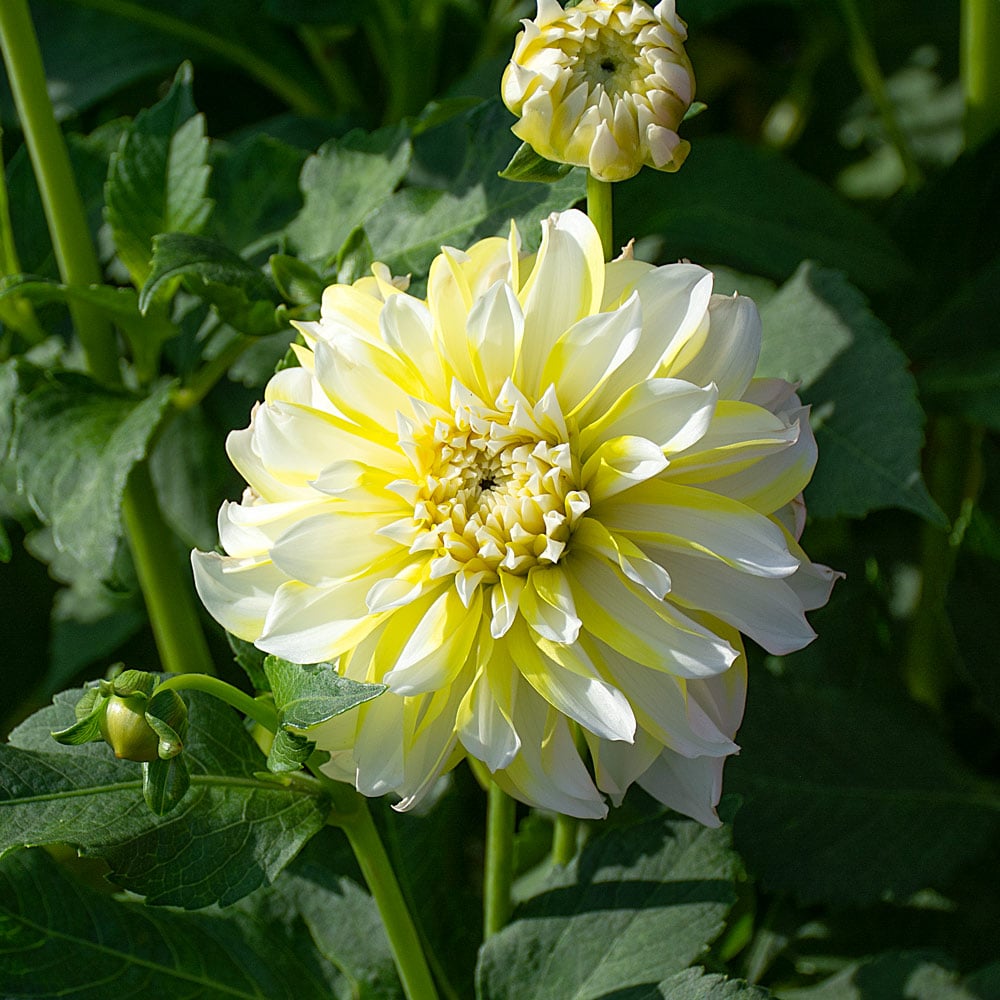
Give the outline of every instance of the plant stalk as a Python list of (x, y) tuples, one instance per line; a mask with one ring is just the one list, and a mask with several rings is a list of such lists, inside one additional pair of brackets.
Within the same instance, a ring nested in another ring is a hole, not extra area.
[(516, 802), (495, 783), (491, 781), (488, 792), (487, 809), (486, 854), (484, 877), (484, 937), (488, 939), (502, 929), (508, 921), (512, 909), (511, 892), (513, 877), (513, 865), (514, 837), (516, 821)]
[[(67, 150), (49, 98), (41, 56), (26, 0), (1, 0), (0, 5), (0, 46), (50, 232), (59, 271), (65, 284), (81, 286), (100, 283), (102, 276), (91, 241), (85, 213)], [(68, 306), (91, 372), (99, 381), (112, 385), (120, 383), (118, 352), (114, 330), (99, 311), (80, 301)]]
[(428, 966), (418, 932), (412, 920), (400, 887), (366, 802), (362, 796), (357, 795), (355, 805), (350, 811), (338, 814), (334, 822), (344, 830), (380, 913), (407, 1000), (438, 1000), (438, 993)]
[(168, 678), (158, 685), (156, 690), (196, 690), (212, 696), (224, 702), (261, 725), (272, 733), (276, 731), (278, 723), (277, 715), (272, 704), (267, 701), (256, 699), (230, 684), (215, 677), (194, 673), (189, 673)]
[(215, 670), (191, 593), (190, 578), (183, 572), (172, 543), (172, 534), (164, 522), (146, 461), (133, 467), (122, 501), (123, 520), (163, 668), (166, 672), (214, 674)]
[(605, 260), (610, 261), (614, 255), (613, 221), (612, 208), (613, 199), (612, 194), (613, 189), (611, 183), (598, 180), (588, 172), (587, 179), (587, 213), (597, 229), (601, 239)]
[(556, 865), (564, 866), (570, 863), (576, 853), (579, 822), (576, 818), (559, 814), (554, 819), (553, 839), (551, 855), (552, 863)]
[(917, 163), (908, 137), (901, 127), (892, 102), (888, 94), (885, 82), (872, 41), (858, 7), (857, 0), (840, 0), (840, 7), (848, 31), (850, 55), (859, 79), (876, 107), (887, 136), (899, 155), (904, 171), (904, 186), (910, 191), (916, 190), (922, 182), (922, 173)]
[(1000, 128), (1000, 3), (995, 0), (963, 0), (961, 12), (961, 71), (966, 107), (965, 129), (966, 148), (974, 149)]

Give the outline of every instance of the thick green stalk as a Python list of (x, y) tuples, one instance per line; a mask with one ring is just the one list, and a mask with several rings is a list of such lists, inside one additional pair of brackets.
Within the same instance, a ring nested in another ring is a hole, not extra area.
[(598, 180), (592, 174), (588, 173), (587, 180), (587, 213), (599, 233), (604, 251), (605, 260), (610, 260), (614, 255), (613, 220), (612, 209), (612, 184)]
[(559, 814), (554, 819), (553, 840), (551, 854), (552, 862), (557, 865), (565, 866), (572, 860), (576, 853), (579, 821), (573, 817)]
[(349, 841), (381, 916), (407, 1000), (438, 1000), (438, 993), (428, 966), (420, 939), (410, 915), (400, 887), (367, 805), (362, 796), (357, 795), (354, 807), (348, 812), (339, 813), (334, 822), (343, 829)]
[(509, 919), (512, 907), (511, 890), (513, 875), (513, 846), (516, 816), (516, 803), (495, 782), (491, 782), (488, 793), (487, 811), (486, 854), (484, 877), (484, 935), (487, 939), (502, 929)]
[(122, 502), (122, 514), (139, 581), (164, 671), (175, 673), (214, 673), (214, 667), (191, 594), (190, 578), (183, 570), (174, 550), (171, 533), (164, 522), (146, 462), (140, 462), (133, 468)]
[(962, 0), (961, 68), (966, 108), (966, 146), (972, 150), (1000, 128), (1000, 0)]
[(874, 47), (855, 0), (840, 0), (840, 6), (849, 34), (850, 54), (860, 81), (875, 105), (888, 138), (897, 151), (903, 166), (906, 188), (914, 191), (922, 183), (922, 173), (915, 160), (909, 139), (899, 124), (895, 109), (889, 96)]
[[(82, 203), (65, 144), (48, 95), (42, 60), (26, 0), (0, 0), (0, 45), (51, 235), (58, 268), (66, 284), (82, 286), (99, 283), (102, 277), (93, 248)], [(100, 312), (85, 304), (77, 302), (70, 305), (70, 311), (91, 372), (100, 381), (114, 385), (120, 381), (118, 354), (113, 329)]]

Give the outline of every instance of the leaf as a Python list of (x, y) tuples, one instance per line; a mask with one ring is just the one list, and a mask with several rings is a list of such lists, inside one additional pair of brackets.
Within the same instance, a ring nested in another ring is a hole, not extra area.
[(939, 954), (918, 952), (898, 952), (880, 955), (866, 961), (851, 964), (822, 983), (807, 988), (784, 990), (780, 993), (781, 1000), (888, 1000), (998, 1000), (1000, 996), (1000, 976), (986, 970), (980, 973), (978, 985), (973, 978), (962, 983), (958, 974), (947, 966)]
[(573, 169), (571, 164), (553, 162), (539, 155), (528, 143), (524, 141), (505, 168), (498, 173), (501, 178), (512, 181), (549, 183), (557, 181), (568, 174)]
[(477, 979), (479, 1000), (526, 1000), (558, 997), (562, 1000), (593, 1000), (628, 995), (624, 989), (657, 982), (684, 969), (701, 954), (722, 930), (724, 919), (735, 898), (732, 884), (737, 865), (726, 829), (709, 830), (690, 820), (658, 818), (618, 829), (593, 840), (548, 891), (518, 908), (510, 925), (486, 942), (481, 952)]
[(169, 92), (161, 102), (139, 114), (126, 132), (118, 149), (111, 159), (106, 190), (106, 215), (119, 256), (137, 288), (145, 283), (150, 273), (153, 237), (161, 232), (198, 233), (205, 225), (213, 207), (206, 195), (210, 169), (207, 163), (208, 148), (203, 115), (196, 114), (191, 94), (192, 70), (188, 63), (180, 68)]
[(145, 457), (149, 442), (169, 403), (170, 383), (160, 383), (147, 398), (141, 399), (102, 388), (85, 376), (68, 373), (41, 376), (40, 384), (17, 401), (14, 458), (19, 485), (44, 523), (50, 526), (56, 546), (70, 554), (100, 580), (110, 577), (118, 543), (121, 537), (120, 506), (127, 479), (133, 466)]
[(288, 326), (284, 306), (277, 304), (278, 295), (270, 281), (257, 269), (217, 242), (198, 236), (172, 232), (155, 235), (153, 239), (153, 255), (149, 272), (139, 297), (139, 307), (144, 312), (160, 301), (171, 298), (181, 282), (190, 292), (213, 305), (222, 320), (236, 330), (252, 336), (268, 335)]
[(369, 133), (356, 130), (339, 139), (328, 142), (306, 161), (300, 177), (305, 206), (288, 227), (287, 236), (301, 256), (324, 267), (333, 260), (348, 237), (379, 205), (386, 201), (405, 176), (410, 161), (411, 147), (405, 126), (397, 125)]
[(357, 682), (339, 675), (335, 666), (329, 663), (302, 666), (269, 654), (263, 664), (279, 715), (279, 724), (284, 727), (308, 730), (383, 693), (386, 689), (386, 685)]
[(801, 902), (860, 906), (887, 896), (900, 898), (929, 885), (941, 886), (962, 864), (974, 859), (1000, 828), (1000, 797), (964, 768), (928, 720), (909, 703), (852, 697), (832, 687), (812, 688), (780, 681), (761, 671), (753, 680), (747, 716), (739, 736), (742, 752), (727, 765), (727, 788), (745, 797), (735, 820), (735, 843), (751, 870), (771, 891), (792, 893)]
[(306, 931), (294, 910), (278, 911), (264, 894), (222, 911), (194, 914), (155, 909), (133, 901), (117, 901), (68, 877), (44, 851), (16, 851), (0, 859), (0, 979), (4, 984), (4, 995), (11, 998), (50, 998), (71, 996), (77, 1000), (107, 1000), (111, 983), (115, 1000), (173, 1000), (180, 997), (218, 997), (278, 1000), (322, 1000), (340, 994), (335, 973), (316, 958)]
[(893, 506), (909, 510), (938, 525), (945, 525), (944, 516), (928, 494), (920, 473), (923, 415), (916, 399), (915, 386), (904, 355), (892, 341), (885, 327), (868, 309), (863, 296), (840, 275), (806, 264), (760, 309), (765, 333), (757, 376), (777, 376), (802, 385), (801, 398), (812, 405), (812, 421), (819, 449), (819, 462), (805, 497), (813, 517), (859, 517), (871, 511)]
[(276, 892), (295, 906), (304, 919), (319, 954), (339, 969), (351, 984), (350, 996), (373, 1000), (403, 1000), (404, 995), (395, 969), (392, 953), (376, 904), (363, 885), (363, 880), (345, 838), (337, 831), (328, 829), (319, 834), (275, 883)]
[(805, 258), (846, 271), (852, 281), (866, 290), (877, 290), (901, 281), (907, 274), (907, 263), (888, 235), (860, 211), (785, 158), (729, 137), (702, 137), (695, 145), (682, 171), (669, 175), (647, 170), (616, 192), (616, 234), (618, 242), (660, 233), (664, 241), (660, 259), (666, 261), (687, 258), (721, 264), (784, 281)]
[(658, 984), (619, 990), (606, 994), (604, 1000), (767, 1000), (774, 995), (761, 987), (749, 985), (741, 981), (729, 979), (721, 975), (707, 974), (695, 967), (676, 974)]
[(363, 223), (376, 259), (386, 263), (394, 273), (425, 275), (432, 260), (444, 245), (464, 248), (477, 239), (499, 234), (507, 235), (512, 218), (516, 223), (528, 250), (537, 245), (540, 235), (539, 222), (552, 212), (569, 208), (585, 195), (585, 174), (575, 170), (556, 183), (543, 185), (511, 184), (497, 175), (508, 162), (517, 142), (508, 130), (509, 114), (497, 101), (480, 106), (462, 118), (467, 130), (462, 143), (466, 158), (463, 167), (447, 189), (410, 187), (394, 194)]
[(247, 257), (252, 257), (263, 250), (277, 246), (283, 229), (302, 209), (302, 196), (299, 189), (299, 179), (306, 153), (267, 135), (254, 135), (232, 147), (217, 142), (212, 145), (212, 173), (208, 190), (216, 205), (210, 223), (211, 235), (221, 243)]
[(18, 847), (66, 842), (77, 847), (83, 856), (104, 858), (116, 884), (147, 897), (150, 903), (191, 908), (232, 903), (273, 879), (326, 820), (328, 805), (319, 785), (303, 779), (286, 786), (255, 778), (264, 767), (264, 757), (233, 711), (209, 696), (188, 693), (189, 727), (184, 754), (192, 785), (182, 801), (167, 816), (154, 816), (143, 801), (141, 765), (115, 760), (108, 748), (98, 744), (63, 749), (48, 734), (72, 724), (78, 692), (64, 692), (49, 707), (37, 712), (11, 734), (11, 744), (0, 746), (0, 853)]

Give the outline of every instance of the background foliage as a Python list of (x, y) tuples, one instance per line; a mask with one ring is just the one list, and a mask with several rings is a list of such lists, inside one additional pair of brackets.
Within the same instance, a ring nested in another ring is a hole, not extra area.
[[(706, 111), (685, 126), (693, 154), (676, 176), (647, 172), (616, 190), (616, 236), (653, 261), (687, 258), (718, 268), (718, 291), (740, 288), (760, 302), (766, 333), (760, 373), (796, 380), (813, 413), (821, 459), (807, 494), (809, 555), (848, 574), (813, 621), (821, 639), (789, 658), (753, 656), (742, 753), (727, 769), (724, 829), (707, 831), (634, 795), (604, 824), (585, 830), (573, 865), (552, 869), (550, 818), (521, 811), (517, 846), (518, 906), (510, 926), (479, 949), (482, 793), (461, 768), (425, 815), (400, 817), (380, 807), (376, 818), (426, 936), (446, 997), (675, 1000), (987, 1000), (1000, 997), (1000, 629), (1000, 352), (996, 338), (1000, 138), (963, 139), (958, 6), (913, 0), (856, 6), (808, 0), (688, 0), (680, 5)], [(130, 997), (401, 997), (376, 909), (340, 833), (323, 826), (323, 790), (266, 775), (263, 754), (229, 708), (192, 694), (191, 788), (178, 810), (160, 818), (144, 808), (138, 765), (113, 760), (103, 745), (60, 747), (48, 734), (71, 723), (80, 685), (114, 664), (161, 669), (120, 518), (128, 477), (147, 476), (165, 517), (160, 544), (168, 552), (216, 545), (215, 510), (241, 488), (223, 453), (225, 433), (239, 426), (290, 342), (289, 317), (313, 315), (325, 283), (356, 278), (376, 259), (420, 282), (437, 249), (504, 231), (514, 217), (524, 237), (537, 239), (539, 219), (581, 199), (585, 179), (574, 170), (552, 185), (510, 183), (496, 176), (518, 146), (496, 93), (524, 4), (510, 0), (257, 0), (36, 0), (30, 6), (106, 282), (88, 287), (62, 284), (11, 98), (0, 94), (5, 174), (0, 325), (0, 664), (0, 853), (0, 993), (19, 996)], [(83, 303), (115, 323), (128, 360), (123, 387), (111, 391), (86, 376), (66, 308)], [(263, 666), (245, 647), (233, 651), (205, 619), (212, 656), (230, 682), (267, 687)], [(884, 94), (863, 67), (866, 41), (884, 71)]]

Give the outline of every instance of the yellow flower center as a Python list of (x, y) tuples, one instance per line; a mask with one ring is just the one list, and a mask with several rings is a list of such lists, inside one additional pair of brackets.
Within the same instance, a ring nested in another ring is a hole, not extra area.
[(603, 28), (584, 39), (579, 52), (579, 73), (587, 82), (592, 92), (599, 87), (613, 99), (632, 91), (641, 92), (643, 79), (645, 75), (641, 52), (631, 39), (610, 28)]
[(502, 392), (495, 405), (487, 405), (459, 385), (455, 387), (453, 413), (436, 412), (412, 431), (412, 445), (408, 450), (416, 466), (417, 480), (399, 484), (399, 492), (413, 498), (414, 521), (424, 529), (412, 545), (413, 551), (433, 551), (432, 578), (461, 573), (472, 586), (497, 582), (499, 570), (523, 576), (535, 565), (558, 563), (570, 539), (575, 524), (591, 504), (586, 492), (576, 489), (579, 468), (556, 406), (556, 419), (531, 407), (517, 391)]

